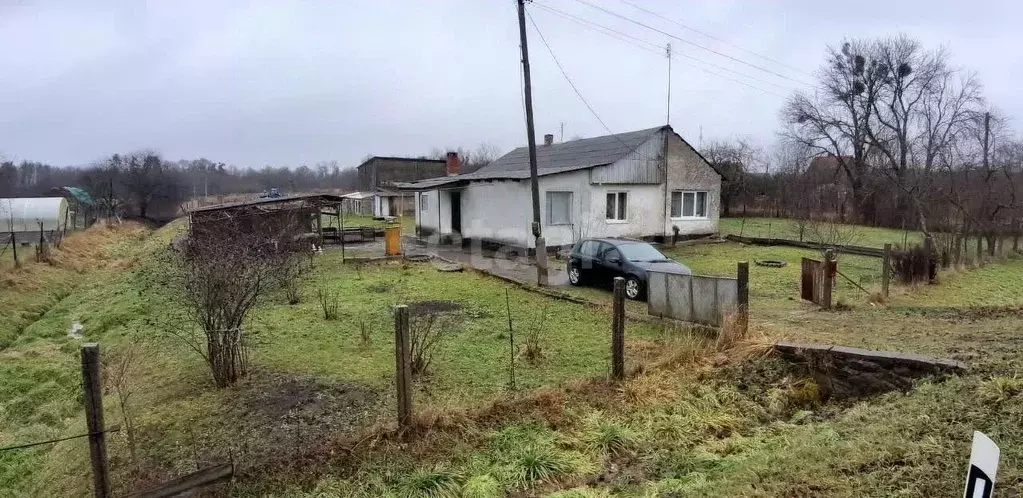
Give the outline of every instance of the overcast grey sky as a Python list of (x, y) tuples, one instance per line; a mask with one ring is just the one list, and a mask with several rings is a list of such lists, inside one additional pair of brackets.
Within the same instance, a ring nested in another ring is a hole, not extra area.
[[(513, 0), (233, 1), (40, 1), (0, 0), (0, 156), (62, 164), (84, 164), (118, 151), (153, 148), (171, 159), (205, 157), (241, 166), (296, 165), (334, 159), (349, 167), (367, 155), (419, 155), (436, 148), (469, 147), (488, 141), (505, 152), (525, 142), (515, 4)], [(705, 139), (745, 135), (769, 145), (779, 125), (777, 112), (784, 99), (702, 71), (700, 66), (784, 96), (802, 87), (822, 61), (826, 44), (838, 44), (844, 38), (906, 33), (930, 47), (947, 46), (955, 63), (978, 72), (988, 98), (1017, 122), (1023, 117), (1023, 102), (1016, 96), (1023, 73), (1018, 47), (1023, 46), (1022, 2), (861, 0), (852, 9), (846, 2), (792, 1), (630, 0), (648, 9), (729, 42), (713, 40), (643, 12), (618, 0), (587, 0), (671, 34), (791, 78), (784, 79), (611, 16), (574, 0), (536, 1), (660, 46), (670, 41), (678, 58), (672, 69), (671, 124), (695, 145), (701, 130)], [(577, 87), (611, 130), (619, 133), (664, 123), (667, 62), (663, 57), (529, 5), (529, 11)], [(563, 122), (565, 137), (602, 135), (605, 131), (565, 81), (534, 29), (528, 26), (537, 134), (558, 133)], [(688, 55), (763, 81), (759, 82), (685, 59)], [(735, 46), (767, 56), (783, 66), (747, 53)]]

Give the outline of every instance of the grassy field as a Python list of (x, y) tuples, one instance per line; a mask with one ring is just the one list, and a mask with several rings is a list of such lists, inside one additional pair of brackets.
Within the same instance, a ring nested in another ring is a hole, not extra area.
[[(111, 450), (119, 489), (166, 478), (195, 463), (196, 451), (204, 462), (228, 458), (269, 458), (279, 438), (261, 438), (262, 432), (280, 430), (288, 444), (295, 444), (289, 428), (298, 423), (310, 444), (322, 437), (350, 434), (389, 417), (393, 410), (393, 322), (390, 309), (397, 303), (443, 302), (457, 310), (449, 314), (450, 337), (442, 344), (424, 381), (417, 384), (416, 404), (423, 407), (466, 406), (507, 393), (509, 374), (508, 306), (521, 348), (530, 330), (538, 331), (543, 354), (533, 362), (517, 359), (516, 384), (521, 391), (605, 376), (608, 369), (609, 313), (569, 302), (550, 299), (475, 273), (441, 273), (428, 264), (341, 265), (339, 253), (330, 251), (317, 258), (314, 268), (302, 277), (302, 302), (290, 306), (278, 292), (254, 313), (246, 330), (258, 346), (253, 353), (253, 372), (240, 386), (227, 390), (214, 390), (201, 358), (168, 332), (188, 330), (161, 276), (166, 270), (159, 255), (176, 228), (172, 227), (148, 237), (141, 245), (136, 232), (110, 230), (110, 240), (90, 240), (114, 255), (130, 244), (138, 251), (115, 265), (64, 274), (47, 287), (20, 293), (37, 299), (19, 300), (5, 293), (4, 309), (23, 318), (8, 331), (9, 346), (0, 351), (3, 380), (0, 401), (0, 446), (63, 436), (83, 430), (76, 361), (79, 342), (100, 341), (106, 357), (115, 364), (136, 336), (144, 336), (145, 360), (135, 366), (133, 399), (128, 408), (136, 418), (142, 474), (130, 471), (125, 440), (114, 435)], [(0, 490), (36, 495), (48, 491), (63, 496), (82, 495), (87, 487), (85, 442), (73, 441), (0, 455)], [(340, 295), (341, 319), (325, 321), (316, 296), (322, 288)], [(650, 325), (636, 324), (630, 328), (630, 351), (655, 338), (661, 331)], [(123, 417), (114, 397), (107, 396), (108, 419), (112, 425)], [(76, 323), (82, 326), (83, 339), (68, 338), (68, 330)], [(76, 284), (53, 298), (49, 294), (72, 281)]]
[[(1003, 447), (998, 493), (1023, 492), (1023, 438), (1017, 428), (1023, 413), (1023, 359), (1018, 350), (1023, 288), (1023, 261), (1013, 260), (941, 274), (939, 286), (895, 287), (889, 306), (870, 305), (865, 293), (839, 278), (839, 298), (850, 306), (844, 311), (821, 312), (798, 299), (799, 259), (814, 251), (723, 243), (680, 246), (668, 252), (701, 274), (734, 275), (736, 260), (778, 259), (790, 263), (780, 270), (751, 265), (752, 342), (718, 344), (694, 329), (628, 322), (628, 380), (619, 386), (607, 383), (608, 309), (550, 299), (472, 272), (439, 272), (430, 263), (342, 265), (334, 251), (321, 254), (301, 280), (302, 302), (291, 306), (276, 292), (253, 314), (246, 329), (255, 343), (252, 372), (234, 388), (215, 390), (201, 358), (170, 333), (188, 330), (163, 276), (168, 268), (160, 257), (177, 228), (172, 226), (153, 233), (134, 228), (105, 230), (88, 248), (104, 256), (100, 265), (45, 265), (5, 281), (0, 297), (8, 343), (0, 348), (0, 446), (83, 432), (76, 348), (81, 341), (99, 340), (108, 363), (118, 365), (134, 342), (140, 344), (129, 387), (133, 394), (124, 412), (111, 385), (106, 396), (107, 424), (121, 423), (125, 412), (135, 418), (137, 454), (133, 461), (124, 432), (111, 436), (110, 446), (117, 496), (205, 465), (234, 459), (239, 471), (231, 496), (325, 497), (374, 496), (952, 496), (961, 493), (972, 430), (983, 430)], [(966, 361), (971, 369), (950, 379), (919, 379), (912, 390), (864, 397), (835, 393), (805, 366), (765, 355), (764, 343), (784, 339), (920, 353)], [(418, 415), (413, 433), (403, 438), (393, 431), (393, 336), (390, 313), (393, 304), (445, 301), (451, 333), (413, 397)], [(0, 454), (0, 496), (84, 496), (88, 494), (87, 446), (82, 439)], [(532, 364), (518, 357), (515, 394), (508, 391), (507, 294), (518, 345), (530, 329), (545, 330), (544, 357)], [(877, 288), (878, 259), (841, 256), (838, 269), (869, 290)], [(340, 295), (341, 320), (325, 320), (316, 298), (321, 288)], [(574, 289), (580, 295), (603, 302), (604, 290)], [(82, 340), (67, 337), (73, 323), (82, 325)], [(643, 303), (630, 303), (630, 312), (643, 313)]]
[[(774, 238), (795, 240), (799, 240), (799, 227), (797, 221), (790, 219), (768, 218), (721, 218), (719, 222), (719, 230), (724, 235), (740, 235), (748, 237)], [(838, 224), (839, 230), (847, 234), (842, 242), (848, 245), (856, 245), (881, 248), (887, 243), (895, 245), (902, 245), (920, 243), (922, 239), (920, 232), (844, 224)], [(804, 233), (804, 240), (812, 241), (811, 233)]]

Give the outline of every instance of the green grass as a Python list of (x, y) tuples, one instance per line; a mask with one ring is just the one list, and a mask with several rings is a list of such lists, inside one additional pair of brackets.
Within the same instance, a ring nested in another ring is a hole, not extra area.
[[(679, 246), (664, 248), (666, 254), (691, 268), (694, 273), (699, 275), (735, 277), (739, 260), (750, 262), (750, 297), (752, 309), (763, 308), (791, 308), (797, 306), (800, 296), (801, 258), (823, 259), (821, 253), (817, 251), (781, 246), (759, 246), (725, 242)], [(881, 271), (881, 259), (851, 255), (839, 255), (838, 270), (850, 280), (839, 276), (836, 280), (836, 294), (838, 299), (848, 303), (866, 303), (868, 295), (856, 285), (870, 291), (880, 287)], [(775, 260), (787, 262), (784, 268), (765, 267), (754, 264), (759, 260)]]
[[(605, 376), (608, 369), (610, 316), (583, 305), (547, 298), (477, 273), (443, 273), (426, 264), (341, 265), (339, 252), (329, 251), (316, 258), (314, 269), (301, 277), (302, 303), (290, 305), (276, 292), (252, 316), (246, 330), (258, 345), (252, 353), (253, 374), (235, 389), (215, 390), (200, 357), (168, 332), (189, 330), (162, 279), (164, 260), (158, 256), (175, 232), (168, 228), (140, 243), (133, 239), (115, 242), (109, 250), (135, 261), (126, 267), (90, 269), (65, 275), (53, 285), (76, 282), (60, 300), (50, 300), (45, 287), (17, 296), (5, 292), (3, 303), (12, 312), (40, 300), (46, 309), (23, 319), (8, 348), (0, 351), (0, 445), (17, 444), (82, 432), (77, 346), (84, 341), (100, 341), (105, 360), (115, 361), (133, 334), (146, 334), (148, 354), (133, 381), (136, 391), (130, 407), (138, 421), (142, 463), (163, 480), (191, 467), (197, 452), (216, 462), (228, 457), (226, 447), (237, 456), (262, 445), (295, 444), (288, 429), (268, 440), (262, 434), (271, 428), (288, 424), (289, 411), (261, 415), (252, 409), (274, 401), (258, 401), (269, 396), (290, 404), (290, 391), (336, 393), (339, 411), (358, 410), (339, 423), (333, 410), (305, 415), (309, 435), (349, 432), (393, 416), (393, 304), (445, 299), (461, 305), (456, 330), (441, 347), (415, 395), (416, 407), (474, 405), (507, 392), (509, 347), (505, 296), (508, 292), (514, 328), (520, 334), (534, 322), (539, 310), (546, 308), (544, 360), (534, 365), (518, 359), (515, 384), (522, 390)], [(0, 453), (0, 489), (31, 495), (80, 496), (87, 490), (87, 452), (81, 439), (24, 451)], [(127, 451), (123, 437), (111, 436), (111, 451), (116, 489), (129, 489)], [(316, 298), (317, 290), (327, 287), (341, 293), (340, 320), (325, 321)], [(629, 329), (631, 339), (651, 338), (658, 332), (648, 324), (633, 324)], [(121, 416), (115, 397), (107, 393), (107, 424), (117, 424)], [(364, 392), (367, 402), (349, 407), (343, 400), (352, 392)], [(67, 331), (76, 322), (84, 325), (82, 340), (68, 338)], [(362, 328), (366, 328), (370, 342), (362, 341)]]
[[(427, 399), (458, 401), (501, 392), (508, 380), (509, 339), (505, 297), (508, 291), (513, 324), (519, 336), (534, 322), (539, 311), (546, 307), (545, 361), (532, 367), (519, 359), (516, 384), (524, 389), (605, 374), (609, 344), (609, 317), (583, 305), (548, 298), (473, 272), (458, 273), (440, 272), (428, 264), (414, 264), (404, 269), (398, 262), (365, 265), (362, 269), (340, 264), (340, 253), (328, 252), (317, 258), (314, 270), (303, 278), (303, 302), (294, 306), (283, 304), (283, 298), (257, 311), (252, 321), (252, 330), (274, 346), (259, 350), (259, 361), (272, 369), (351, 380), (378, 386), (390, 385), (393, 374), (393, 305), (438, 299), (455, 302), (462, 307), (458, 326), (435, 359), (428, 381)], [(324, 321), (316, 295), (321, 287), (341, 293), (340, 321)], [(653, 326), (637, 323), (630, 328), (632, 338), (651, 338), (657, 333)], [(364, 345), (360, 338), (363, 325), (369, 332), (372, 344)]]
[[(895, 289), (890, 307), (868, 305), (863, 293), (839, 277), (839, 297), (853, 305), (849, 311), (823, 312), (798, 300), (799, 260), (814, 251), (724, 243), (680, 246), (668, 252), (700, 274), (734, 275), (736, 261), (750, 260), (753, 329), (757, 339), (828, 343), (956, 358), (969, 363), (971, 370), (943, 382), (920, 382), (914, 391), (821, 405), (814, 380), (781, 360), (715, 350), (698, 332), (628, 322), (627, 360), (635, 375), (617, 387), (593, 380), (607, 375), (608, 310), (548, 298), (473, 272), (444, 273), (427, 264), (341, 265), (340, 255), (328, 250), (301, 279), (302, 302), (289, 306), (278, 292), (254, 313), (246, 329), (257, 342), (250, 376), (232, 389), (214, 390), (202, 359), (167, 332), (186, 330), (161, 276), (162, 260), (155, 257), (175, 232), (169, 228), (143, 240), (108, 241), (112, 256), (133, 261), (126, 267), (97, 267), (66, 274), (19, 294), (0, 289), (0, 308), (17, 314), (42, 301), (46, 308), (24, 316), (8, 348), (0, 350), (0, 446), (83, 432), (77, 350), (82, 341), (100, 341), (105, 359), (116, 360), (135, 331), (149, 335), (147, 359), (139, 365), (132, 404), (138, 421), (142, 463), (154, 482), (194, 470), (196, 454), (205, 463), (218, 463), (234, 456), (243, 468), (270, 456), (301, 462), (299, 467), (259, 468), (240, 475), (233, 493), (238, 496), (673, 496), (949, 496), (960, 492), (972, 429), (985, 431), (1004, 449), (998, 478), (1001, 493), (1018, 494), (1023, 480), (1023, 438), (1017, 426), (1023, 415), (1023, 358), (1018, 349), (1019, 312), (972, 308), (1023, 305), (1023, 261), (997, 262), (976, 270), (942, 273), (940, 285)], [(413, 396), (416, 411), (439, 420), (405, 440), (384, 436), (330, 446), (335, 455), (323, 463), (317, 444), (352, 435), (393, 416), (393, 304), (445, 299), (461, 305), (458, 326)], [(87, 496), (88, 454), (84, 440), (74, 440), (24, 451), (0, 453), (0, 496)], [(535, 364), (517, 361), (518, 398), (509, 398), (506, 293), (510, 298), (514, 328), (521, 335), (546, 306), (545, 360)], [(841, 256), (838, 269), (869, 289), (877, 288), (878, 259)], [(123, 434), (109, 438), (116, 495), (127, 494), (129, 464)], [(322, 287), (341, 294), (340, 320), (324, 320), (315, 296)], [(121, 422), (115, 395), (105, 397), (108, 425)], [(757, 258), (788, 261), (782, 270), (755, 266)], [(67, 328), (76, 321), (84, 326), (84, 340), (68, 339)], [(46, 294), (68, 281), (75, 283), (59, 301)], [(607, 296), (603, 290), (572, 289), (579, 295)], [(630, 303), (630, 311), (645, 312), (642, 303)], [(674, 358), (658, 367), (642, 362)]]
[[(797, 222), (791, 219), (777, 218), (721, 218), (719, 222), (719, 230), (724, 235), (740, 235), (748, 237), (773, 238), (799, 240), (799, 230)], [(849, 234), (843, 244), (882, 248), (887, 243), (898, 245), (921, 243), (921, 236), (920, 232), (913, 230), (906, 231), (895, 229), (872, 227), (848, 224), (838, 224), (843, 232)], [(813, 242), (811, 233), (804, 233), (804, 240)]]

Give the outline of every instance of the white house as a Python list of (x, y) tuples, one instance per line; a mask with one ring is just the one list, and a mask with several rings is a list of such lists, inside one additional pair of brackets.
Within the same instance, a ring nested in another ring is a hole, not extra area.
[[(585, 237), (621, 237), (663, 240), (678, 232), (682, 237), (717, 233), (721, 176), (701, 155), (669, 126), (553, 144), (551, 135), (546, 136), (544, 145), (537, 145), (537, 159), (542, 231), (548, 248), (568, 246)], [(480, 241), (527, 248), (535, 247), (531, 232), (532, 210), (528, 149), (521, 146), (473, 173), (434, 178), (394, 185), (404, 190), (415, 192), (415, 212), (417, 231), (424, 237), (440, 235), (442, 240)]]

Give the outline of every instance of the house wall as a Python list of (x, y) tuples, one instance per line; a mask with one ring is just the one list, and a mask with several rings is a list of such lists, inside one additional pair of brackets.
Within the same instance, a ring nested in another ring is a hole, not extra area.
[(590, 182), (597, 184), (660, 184), (663, 180), (663, 174), (661, 166), (664, 153), (664, 132), (655, 135), (629, 154), (612, 164), (594, 168), (590, 170)]
[[(664, 156), (664, 134), (654, 138), (618, 163), (602, 167), (539, 177), (541, 219), (547, 246), (568, 246), (585, 237), (615, 237), (642, 238), (670, 236), (676, 224), (684, 235), (710, 234), (717, 232), (717, 227), (721, 182), (720, 176), (702, 160), (694, 150), (673, 134), (668, 134), (667, 161), (667, 197), (664, 182), (648, 183), (655, 174), (661, 174), (660, 168), (649, 169), (650, 159)], [(535, 247), (530, 227), (532, 221), (531, 198), (528, 180), (474, 181), (461, 190), (462, 224), (462, 237), (528, 248)], [(708, 215), (705, 219), (668, 220), (671, 190), (703, 190), (708, 192)], [(427, 210), (424, 214), (417, 209), (416, 222), (424, 235), (435, 234), (438, 228), (437, 200), (440, 195), (440, 234), (451, 235), (449, 191), (432, 190), (425, 192), (428, 197)], [(572, 224), (550, 226), (547, 215), (547, 191), (572, 191)], [(606, 220), (606, 195), (611, 192), (628, 192), (627, 219), (623, 222)], [(421, 193), (416, 193), (416, 203), (418, 207)], [(595, 177), (601, 183), (592, 183)]]
[[(700, 235), (717, 233), (720, 204), (721, 176), (712, 168), (688, 145), (673, 133), (668, 133), (667, 154), (667, 183), (668, 193), (665, 197), (662, 186), (661, 212), (657, 219), (666, 219), (662, 232), (667, 237), (673, 236), (673, 226), (678, 226), (682, 235)], [(674, 190), (685, 190), (708, 191), (707, 217), (702, 219), (670, 219), (670, 192)]]
[[(661, 235), (663, 214), (659, 212), (664, 189), (658, 185), (594, 185), (589, 183), (589, 170), (539, 177), (541, 222), (547, 246), (568, 246), (585, 237), (624, 237), (637, 238)], [(477, 239), (528, 248), (535, 248), (531, 230), (532, 214), (529, 181), (509, 181), (475, 182), (463, 190), (462, 199), (463, 238)], [(547, 214), (547, 192), (572, 192), (572, 223), (567, 225), (549, 225)], [(628, 191), (627, 221), (623, 222), (610, 222), (606, 220), (606, 193)], [(448, 218), (444, 218), (444, 233), (450, 233), (447, 229)], [(431, 227), (437, 224), (428, 219), (424, 222)]]
[[(451, 235), (450, 192), (441, 190), (430, 190), (423, 192), (417, 192), (415, 196), (416, 207), (416, 224), (422, 235), (427, 236), (438, 233), (442, 235)], [(419, 208), (420, 204), (420, 199), (424, 193), (427, 197), (426, 210), (424, 211)], [(464, 212), (464, 199), (463, 201), (463, 214)], [(438, 199), (440, 203), (438, 208)]]

